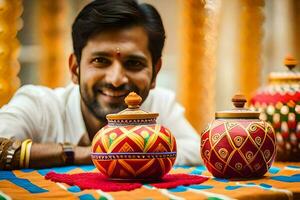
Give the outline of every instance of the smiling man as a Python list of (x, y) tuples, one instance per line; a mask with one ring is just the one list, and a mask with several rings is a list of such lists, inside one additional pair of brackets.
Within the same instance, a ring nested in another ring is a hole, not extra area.
[(72, 36), (74, 51), (69, 58), (69, 67), (73, 83), (63, 88), (52, 89), (40, 86), (27, 85), (19, 89), (9, 103), (0, 109), (0, 135), (4, 138), (0, 138), (0, 168), (4, 169), (25, 168), (39, 168), (77, 164), (91, 164), (90, 151), (91, 141), (99, 129), (106, 125), (106, 115), (118, 112), (126, 108), (124, 101), (125, 96), (134, 91), (143, 98), (142, 109), (159, 113), (158, 123), (162, 124), (171, 129), (177, 141), (177, 157), (176, 164), (184, 164), (191, 165), (200, 163), (200, 156), (199, 149), (200, 143), (198, 135), (184, 117), (184, 109), (175, 100), (175, 95), (169, 90), (155, 87), (156, 78), (162, 64), (161, 55), (165, 39), (165, 31), (159, 14), (155, 8), (148, 4), (140, 4), (133, 0), (112, 1), (108, 0), (98, 0), (92, 2), (82, 9), (72, 25)]
[(74, 82), (80, 85), (81, 100), (81, 106), (84, 119), (89, 119), (86, 123), (88, 129), (90, 129), (89, 133), (92, 133), (91, 138), (99, 128), (99, 123), (106, 123), (105, 116), (110, 113), (116, 113), (126, 108), (124, 98), (128, 95), (130, 91), (134, 91), (140, 95), (142, 99), (146, 99), (150, 89), (155, 88), (155, 79), (161, 65), (160, 59), (155, 65), (152, 64), (151, 53), (148, 49), (148, 38), (147, 33), (143, 27), (136, 25), (125, 29), (107, 31), (91, 36), (86, 45), (82, 50), (80, 65), (77, 64), (76, 56), (72, 55), (70, 59), (73, 83)]

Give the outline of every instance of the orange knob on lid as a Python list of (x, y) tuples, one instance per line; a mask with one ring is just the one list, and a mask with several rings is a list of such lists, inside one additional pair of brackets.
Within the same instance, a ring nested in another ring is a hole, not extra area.
[(236, 108), (244, 108), (244, 106), (247, 101), (245, 96), (240, 94), (237, 94), (233, 96), (232, 101), (233, 103)]
[(290, 69), (288, 70), (292, 70), (294, 67), (295, 69), (295, 67), (298, 63), (297, 61), (293, 56), (289, 55), (285, 57), (284, 61), (284, 65)]
[(129, 108), (139, 108), (140, 106), (140, 102), (141, 104), (142, 99), (139, 95), (134, 92), (130, 92), (128, 96), (126, 96), (125, 100), (124, 100), (128, 107)]

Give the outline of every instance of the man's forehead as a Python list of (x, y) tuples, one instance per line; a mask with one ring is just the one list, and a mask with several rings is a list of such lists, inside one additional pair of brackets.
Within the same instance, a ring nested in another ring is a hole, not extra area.
[(91, 54), (111, 54), (115, 53), (128, 54), (139, 54), (142, 56), (149, 55), (150, 53), (148, 46), (148, 38), (145, 31), (142, 27), (133, 27), (129, 29), (122, 29), (118, 32), (109, 30), (110, 31), (101, 32), (92, 36), (87, 42), (86, 46), (83, 49), (83, 51), (87, 51)]
[(107, 40), (119, 42), (131, 40), (136, 41), (134, 40), (141, 41), (148, 43), (148, 36), (146, 30), (141, 26), (131, 26), (133, 27), (129, 27), (120, 29), (110, 29), (103, 31), (98, 32), (93, 34), (88, 40), (88, 42), (91, 41), (97, 41), (95, 40), (103, 41)]

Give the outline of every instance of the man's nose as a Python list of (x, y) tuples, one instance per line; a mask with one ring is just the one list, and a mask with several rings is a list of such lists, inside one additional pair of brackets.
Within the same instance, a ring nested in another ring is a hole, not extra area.
[(118, 87), (127, 83), (128, 83), (128, 77), (126, 76), (126, 72), (121, 63), (117, 61), (116, 61), (107, 69), (108, 71), (108, 73), (106, 75), (106, 79), (107, 83), (109, 83), (113, 85), (114, 87)]

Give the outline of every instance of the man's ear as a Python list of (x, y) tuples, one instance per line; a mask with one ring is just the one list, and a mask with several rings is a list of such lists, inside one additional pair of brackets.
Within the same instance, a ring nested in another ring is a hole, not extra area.
[(159, 59), (155, 65), (153, 71), (154, 69), (152, 81), (150, 89), (151, 89), (155, 88), (156, 84), (156, 79), (157, 75), (161, 68), (162, 64), (162, 60), (160, 57)]
[(69, 57), (69, 68), (71, 75), (71, 79), (73, 83), (78, 84), (79, 84), (79, 65), (78, 65), (76, 57), (74, 53), (72, 53)]

